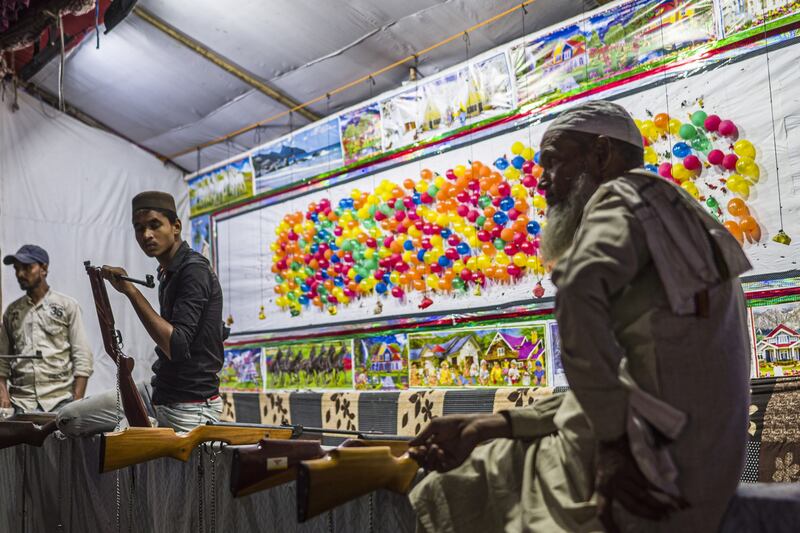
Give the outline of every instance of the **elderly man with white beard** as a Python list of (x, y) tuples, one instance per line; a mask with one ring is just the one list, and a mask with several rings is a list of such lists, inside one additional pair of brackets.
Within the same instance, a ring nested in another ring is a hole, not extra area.
[(566, 111), (550, 124), (541, 142), (540, 162), (545, 171), (540, 183), (548, 202), (548, 219), (542, 238), (543, 259), (554, 267), (552, 279), (557, 288), (555, 312), (561, 336), (563, 364), (571, 391), (542, 399), (530, 407), (489, 414), (443, 416), (432, 421), (412, 442), (412, 453), (429, 473), (409, 494), (422, 530), (433, 532), (494, 531), (582, 532), (589, 531), (716, 531), (744, 467), (749, 398), (749, 371), (744, 300), (738, 276), (750, 267), (737, 241), (684, 190), (644, 170), (642, 137), (630, 115), (619, 104), (593, 100)]

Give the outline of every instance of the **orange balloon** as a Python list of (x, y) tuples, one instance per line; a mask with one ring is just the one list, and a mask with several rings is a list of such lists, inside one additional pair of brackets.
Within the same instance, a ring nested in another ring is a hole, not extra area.
[(741, 228), (737, 222), (730, 220), (724, 222), (724, 225), (728, 230), (736, 239), (740, 244), (743, 244), (743, 233)]
[(496, 209), (492, 206), (490, 205), (485, 208), (484, 207), (483, 213), (487, 220), (492, 218), (495, 213), (496, 213)]
[(478, 176), (482, 177), (483, 178), (488, 177), (491, 173), (492, 172), (490, 167), (486, 166), (482, 166), (479, 172), (478, 171)]
[(747, 233), (750, 233), (758, 229), (758, 224), (753, 217), (748, 215), (741, 218), (739, 225), (742, 230)]
[(657, 127), (663, 131), (667, 130), (669, 126), (669, 120), (670, 118), (668, 114), (664, 113), (659, 113), (654, 117), (653, 121)]
[(512, 240), (514, 236), (514, 230), (511, 228), (506, 227), (501, 231), (500, 236), (501, 239), (507, 242)]
[(429, 169), (425, 168), (420, 171), (420, 176), (423, 180), (428, 181), (433, 177), (433, 172)]
[(492, 184), (489, 189), (491, 196), (496, 197), (500, 196), (498, 184)]
[(740, 198), (732, 198), (728, 203), (727, 207), (730, 214), (737, 217), (741, 217), (749, 215), (749, 210), (745, 202)]
[(414, 279), (413, 281), (413, 285), (414, 289), (418, 291), (422, 291), (425, 290), (426, 284), (424, 280), (418, 279)]
[(412, 189), (416, 186), (413, 180), (409, 178), (408, 178), (403, 181), (403, 185), (405, 189)]

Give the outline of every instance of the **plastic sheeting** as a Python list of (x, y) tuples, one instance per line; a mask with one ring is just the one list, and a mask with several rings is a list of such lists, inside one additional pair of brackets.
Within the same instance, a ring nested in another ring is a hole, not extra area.
[(233, 499), (228, 490), (232, 453), (228, 448), (216, 457), (213, 467), (208, 453), (195, 452), (187, 464), (171, 459), (158, 459), (114, 473), (98, 474), (99, 438), (61, 441), (50, 436), (41, 449), (24, 445), (0, 450), (0, 486), (7, 488), (0, 502), (0, 532), (53, 532), (74, 533), (120, 531), (181, 533), (231, 531), (242, 533), (267, 531), (312, 533), (361, 531), (402, 533), (414, 531), (415, 517), (405, 496), (382, 491), (360, 498), (302, 524), (296, 522), (295, 484), (291, 483), (239, 499)]
[[(435, 43), (456, 32), (520, 3), (515, 0), (473, 2), (468, 0), (380, 2), (366, 0), (326, 2), (286, 0), (264, 2), (253, 0), (234, 4), (212, 1), (143, 0), (140, 5), (186, 34), (268, 82), (302, 103)], [(225, 134), (286, 109), (174, 41), (133, 14), (108, 35), (102, 37), (100, 51), (87, 39), (68, 57), (65, 75), (65, 99), (71, 104), (142, 145), (166, 155)], [(471, 33), (469, 52), (461, 39), (420, 58), (419, 70), (426, 76), (506, 42), (596, 7), (595, 0), (540, 0), (528, 6), (524, 24), (521, 12)], [(289, 132), (290, 117), (282, 117), (258, 132), (240, 134), (228, 148), (224, 143), (201, 150), (199, 168), (195, 152), (176, 158), (177, 163), (191, 171), (200, 169)], [(400, 85), (408, 76), (407, 69), (397, 68), (375, 78), (375, 86), (365, 83), (313, 105), (312, 110), (324, 116)], [(32, 80), (52, 92), (57, 91), (58, 65), (53, 61)], [(295, 112), (290, 124), (296, 129), (308, 122)]]
[[(89, 381), (89, 393), (114, 387), (116, 368), (104, 351), (89, 283), (83, 267), (84, 259), (99, 264), (122, 265), (134, 276), (141, 277), (156, 270), (157, 262), (144, 256), (136, 243), (130, 223), (130, 200), (138, 192), (151, 189), (165, 190), (176, 196), (182, 214), (188, 213), (187, 191), (177, 168), (165, 166), (155, 158), (113, 135), (91, 128), (40, 103), (26, 94), (19, 94), (20, 109), (12, 114), (8, 100), (0, 105), (0, 254), (14, 253), (23, 243), (36, 243), (49, 251), (51, 262), (48, 280), (52, 288), (77, 299), (83, 311), (84, 321), (95, 357), (95, 374)], [(121, 330), (125, 344), (124, 350), (136, 359), (135, 377), (142, 380), (151, 375), (150, 365), (155, 356), (152, 342), (125, 298), (109, 287), (109, 294), (115, 315), (117, 328)], [(12, 267), (2, 265), (2, 291), (4, 307), (23, 294), (18, 287)], [(157, 293), (145, 289), (145, 293), (157, 308)], [(189, 238), (189, 226), (185, 224), (185, 238)]]

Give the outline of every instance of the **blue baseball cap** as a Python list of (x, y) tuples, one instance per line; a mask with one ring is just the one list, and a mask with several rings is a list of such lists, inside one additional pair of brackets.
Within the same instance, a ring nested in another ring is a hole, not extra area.
[(32, 264), (34, 263), (49, 264), (49, 255), (44, 249), (36, 245), (29, 244), (25, 244), (15, 254), (5, 256), (2, 262), (6, 265), (10, 265), (16, 262), (24, 264)]

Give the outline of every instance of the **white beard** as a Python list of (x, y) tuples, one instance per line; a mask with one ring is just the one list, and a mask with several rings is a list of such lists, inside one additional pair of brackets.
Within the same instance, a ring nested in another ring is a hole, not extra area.
[(597, 189), (597, 185), (591, 175), (587, 173), (582, 173), (576, 178), (575, 187), (564, 201), (548, 209), (546, 215), (547, 222), (542, 231), (540, 247), (543, 262), (547, 265), (553, 266), (570, 246), (579, 227), (583, 214), (584, 208), (591, 197)]

